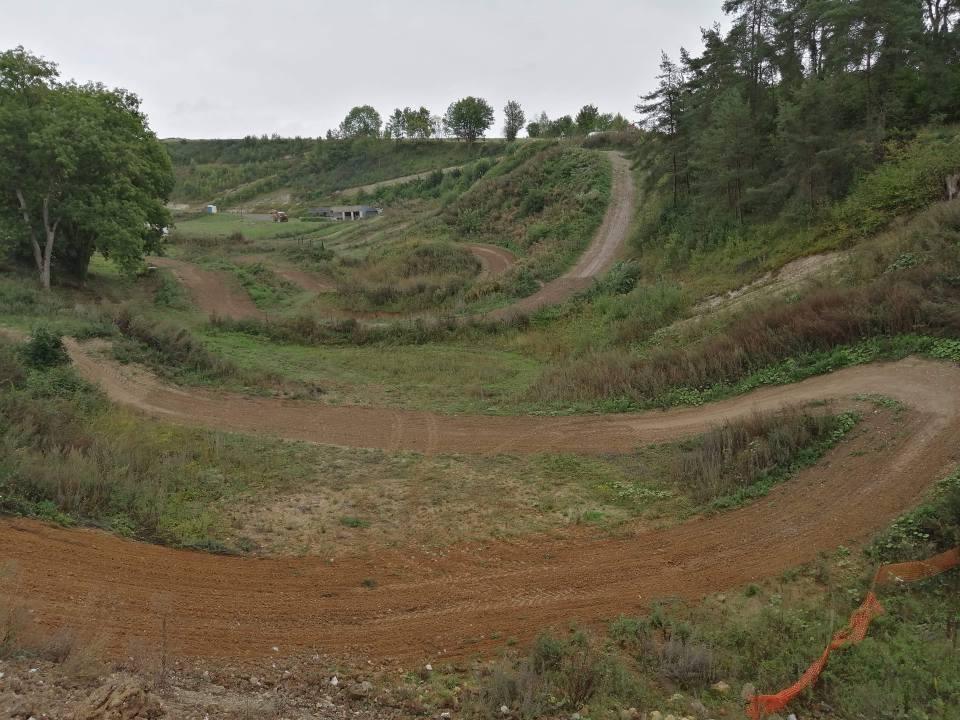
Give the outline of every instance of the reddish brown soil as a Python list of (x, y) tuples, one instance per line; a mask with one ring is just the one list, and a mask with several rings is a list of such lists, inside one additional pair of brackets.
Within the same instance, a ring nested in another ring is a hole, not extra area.
[[(178, 551), (119, 539), (103, 532), (57, 528), (25, 520), (0, 521), (0, 555), (18, 570), (16, 581), (6, 583), (6, 592), (28, 605), (39, 623), (50, 628), (65, 625), (95, 630), (112, 652), (123, 656), (134, 646), (160, 647), (162, 616), (167, 615), (167, 647), (172, 655), (238, 658), (320, 652), (410, 663), (430, 658), (488, 654), (509, 638), (528, 640), (542, 628), (576, 621), (591, 623), (642, 610), (659, 597), (695, 598), (776, 574), (816, 557), (818, 552), (860, 540), (914, 502), (925, 488), (958, 462), (959, 415), (939, 402), (894, 421), (886, 414), (869, 415), (864, 431), (820, 463), (746, 508), (688, 522), (672, 528), (609, 538), (582, 530), (512, 542), (459, 546), (444, 552), (386, 550), (375, 555), (335, 562), (319, 558), (244, 559)], [(930, 371), (957, 395), (957, 369), (906, 365), (907, 383), (916, 371)]]
[(611, 161), (613, 173), (610, 201), (601, 226), (588, 248), (572, 269), (562, 276), (544, 285), (539, 291), (509, 306), (490, 313), (492, 318), (506, 318), (531, 313), (543, 307), (559, 303), (590, 286), (595, 279), (601, 276), (612, 267), (622, 252), (635, 206), (635, 185), (628, 160), (620, 153), (607, 153)]
[(480, 261), (483, 269), (479, 277), (482, 279), (499, 275), (509, 270), (516, 261), (515, 255), (507, 249), (494, 245), (472, 243), (464, 246)]
[(0, 521), (0, 560), (12, 562), (18, 576), (0, 591), (29, 605), (39, 623), (51, 628), (65, 624), (96, 630), (111, 650), (122, 655), (132, 643), (160, 644), (161, 615), (166, 613), (170, 652), (192, 656), (242, 657), (301, 652), (353, 653), (408, 662), (438, 655), (457, 656), (488, 652), (508, 638), (527, 639), (544, 626), (578, 620), (588, 623), (645, 608), (653, 598), (669, 596), (692, 598), (768, 576), (816, 557), (817, 552), (856, 541), (885, 524), (960, 461), (960, 367), (916, 359), (853, 368), (786, 387), (771, 388), (702, 408), (619, 416), (543, 417), (446, 416), (185, 391), (167, 387), (142, 371), (137, 373), (89, 356), (73, 342), (70, 350), (83, 375), (102, 384), (112, 399), (172, 421), (328, 443), (438, 452), (612, 452), (693, 433), (721, 420), (790, 403), (868, 393), (885, 393), (912, 408), (898, 422), (871, 410), (864, 430), (822, 462), (748, 507), (661, 530), (644, 530), (616, 540), (581, 530), (513, 542), (461, 546), (442, 552), (394, 550), (334, 563), (323, 558), (243, 559), (178, 551), (122, 540), (101, 532), (69, 530), (21, 520)]
[(519, 453), (568, 452), (594, 454), (629, 451), (638, 446), (693, 435), (725, 420), (814, 400), (880, 392), (914, 406), (947, 417), (960, 416), (960, 369), (950, 365), (916, 359), (851, 368), (790, 385), (764, 388), (747, 395), (700, 407), (632, 414), (564, 416), (509, 416), (443, 415), (430, 412), (356, 406), (332, 406), (318, 403), (178, 388), (162, 383), (144, 370), (123, 366), (105, 357), (93, 357), (74, 341), (67, 341), (74, 363), (85, 378), (100, 385), (114, 402), (133, 407), (163, 419), (183, 424), (281, 437), (325, 444), (435, 453)]
[(231, 278), (226, 273), (202, 269), (194, 264), (170, 258), (150, 258), (150, 263), (156, 266), (169, 269), (180, 283), (188, 288), (197, 306), (205, 313), (233, 319), (241, 319), (249, 317), (260, 317), (264, 314), (257, 309), (247, 293)]

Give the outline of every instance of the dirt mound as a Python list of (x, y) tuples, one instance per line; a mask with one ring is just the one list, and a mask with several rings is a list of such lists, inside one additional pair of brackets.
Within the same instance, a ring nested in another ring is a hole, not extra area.
[(748, 284), (724, 294), (708, 298), (697, 305), (694, 309), (696, 315), (723, 308), (729, 309), (748, 301), (755, 301), (785, 295), (800, 288), (805, 282), (817, 276), (821, 276), (836, 269), (838, 265), (849, 258), (849, 254), (844, 252), (832, 252), (799, 258), (788, 263), (775, 272), (769, 272)]

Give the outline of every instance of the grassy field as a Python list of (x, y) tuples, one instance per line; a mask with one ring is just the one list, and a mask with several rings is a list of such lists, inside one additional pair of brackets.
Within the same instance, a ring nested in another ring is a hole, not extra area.
[[(324, 402), (378, 405), (440, 410), (446, 412), (487, 412), (517, 399), (539, 376), (540, 364), (520, 354), (490, 348), (435, 344), (396, 347), (390, 350), (390, 363), (384, 363), (384, 349), (379, 347), (313, 347), (278, 343), (237, 333), (209, 332), (199, 336), (205, 346), (220, 355), (234, 359), (239, 367), (255, 371), (270, 371), (290, 380), (314, 384), (323, 389)], [(448, 382), (451, 377), (459, 378), (455, 385)]]

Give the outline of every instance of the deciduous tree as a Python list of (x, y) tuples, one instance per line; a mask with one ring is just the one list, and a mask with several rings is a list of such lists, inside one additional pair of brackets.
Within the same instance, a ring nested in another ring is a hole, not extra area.
[(511, 100), (506, 103), (504, 110), (505, 119), (504, 130), (504, 136), (509, 141), (515, 140), (519, 131), (523, 129), (526, 118), (521, 106), (517, 101)]
[(93, 252), (98, 250), (128, 271), (139, 265), (146, 250), (156, 249), (171, 218), (164, 205), (174, 184), (170, 158), (148, 126), (137, 96), (124, 90), (112, 90), (98, 84), (59, 83), (56, 66), (19, 48), (0, 54), (0, 222), (34, 262), (41, 285), (49, 289), (54, 264), (58, 271), (83, 277)]
[(479, 138), (483, 137), (493, 122), (494, 116), (494, 110), (485, 99), (469, 96), (450, 104), (444, 119), (451, 133), (460, 139), (472, 142)]
[(372, 106), (367, 105), (353, 107), (339, 126), (339, 136), (345, 139), (364, 138), (380, 138), (382, 123), (381, 116)]

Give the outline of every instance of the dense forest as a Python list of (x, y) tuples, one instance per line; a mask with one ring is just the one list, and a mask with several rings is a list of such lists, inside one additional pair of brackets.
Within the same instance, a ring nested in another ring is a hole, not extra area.
[(731, 22), (725, 34), (718, 25), (703, 30), (703, 53), (697, 56), (681, 48), (678, 60), (663, 54), (657, 87), (636, 107), (651, 135), (645, 156), (661, 201), (646, 233), (654, 240), (681, 246), (681, 254), (745, 235), (747, 226), (776, 217), (796, 224), (823, 220), (865, 175), (882, 163), (925, 155), (940, 173), (960, 167), (960, 147), (951, 124), (960, 120), (960, 6), (957, 0), (727, 0), (722, 7)]

